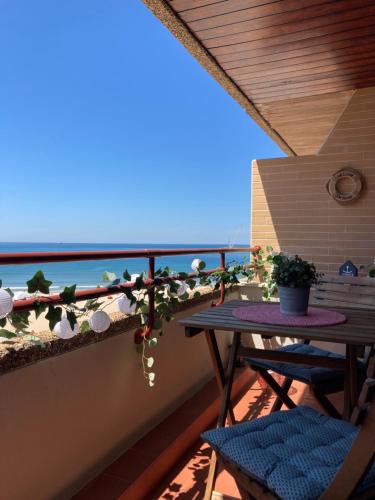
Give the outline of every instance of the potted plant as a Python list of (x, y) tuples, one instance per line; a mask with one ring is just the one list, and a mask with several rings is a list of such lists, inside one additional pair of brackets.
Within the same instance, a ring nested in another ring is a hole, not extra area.
[(280, 305), (280, 311), (282, 314), (299, 316), (306, 315), (308, 307), (310, 288), (313, 285), (318, 283), (321, 274), (317, 272), (315, 265), (304, 260), (297, 255), (291, 256), (281, 252), (273, 255), (272, 259), (273, 267), (271, 276), (271, 280), (277, 285), (279, 293)]
[(361, 264), (360, 269), (366, 271), (368, 277), (371, 278), (375, 278), (375, 258), (374, 261), (372, 264), (366, 265), (362, 265)]

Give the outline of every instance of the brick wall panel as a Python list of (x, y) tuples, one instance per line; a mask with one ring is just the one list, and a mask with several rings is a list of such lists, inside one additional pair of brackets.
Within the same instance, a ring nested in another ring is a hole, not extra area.
[[(375, 88), (357, 91), (321, 150), (319, 155), (294, 157), (254, 161), (252, 168), (253, 194), (252, 207), (252, 243), (280, 248), (290, 253), (298, 253), (309, 260), (313, 260), (323, 272), (336, 273), (340, 264), (350, 257), (356, 265), (372, 262), (375, 255)], [(328, 180), (333, 173), (343, 167), (353, 167), (361, 171), (366, 181), (366, 189), (361, 198), (352, 204), (340, 205), (330, 198), (325, 187)]]

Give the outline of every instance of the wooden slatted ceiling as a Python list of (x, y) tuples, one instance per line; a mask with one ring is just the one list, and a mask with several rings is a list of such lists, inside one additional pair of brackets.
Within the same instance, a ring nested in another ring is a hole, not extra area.
[(267, 121), (297, 154), (316, 154), (342, 113), (355, 89), (375, 86), (375, 0), (159, 0), (166, 2), (229, 77), (256, 107)]

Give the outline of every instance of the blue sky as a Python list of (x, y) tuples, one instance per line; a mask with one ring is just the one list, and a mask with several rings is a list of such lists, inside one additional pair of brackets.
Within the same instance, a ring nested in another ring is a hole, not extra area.
[(1, 241), (125, 242), (134, 243), (226, 243), (229, 238), (236, 243), (249, 242), (250, 208), (250, 167), (252, 158), (283, 156), (281, 151), (172, 36), (139, 0), (0, 0), (0, 163), (1, 169), (0, 202)]

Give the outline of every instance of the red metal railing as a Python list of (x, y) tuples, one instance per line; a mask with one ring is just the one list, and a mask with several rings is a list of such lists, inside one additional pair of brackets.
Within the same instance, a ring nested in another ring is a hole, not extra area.
[[(46, 252), (24, 253), (6, 253), (0, 254), (0, 265), (16, 265), (42, 263), (82, 261), (144, 258), (148, 258), (148, 277), (144, 280), (144, 284), (148, 288), (149, 306), (148, 323), (145, 335), (152, 331), (154, 323), (154, 304), (155, 300), (154, 287), (149, 285), (166, 283), (178, 277), (155, 278), (155, 257), (185, 255), (212, 254), (216, 253), (220, 254), (220, 267), (200, 273), (208, 276), (219, 269), (225, 269), (225, 253), (245, 253), (257, 254), (261, 247), (226, 248), (163, 249), (111, 251), (79, 252)], [(75, 293), (77, 301), (90, 299), (122, 293), (125, 288), (134, 288), (134, 283), (130, 282), (108, 287), (102, 287), (83, 290)], [(43, 302), (51, 304), (60, 304), (64, 303), (59, 294), (53, 294), (46, 296), (14, 301), (14, 311), (23, 311), (33, 309), (36, 302)], [(224, 286), (222, 283), (220, 291), (220, 299), (215, 305), (221, 305), (224, 300)], [(189, 273), (189, 278), (197, 277), (195, 273)]]

